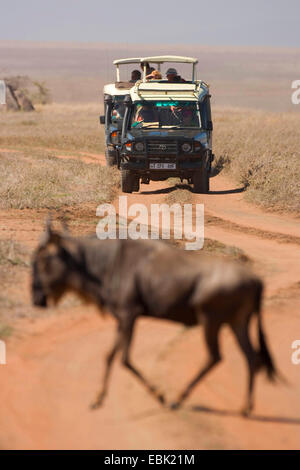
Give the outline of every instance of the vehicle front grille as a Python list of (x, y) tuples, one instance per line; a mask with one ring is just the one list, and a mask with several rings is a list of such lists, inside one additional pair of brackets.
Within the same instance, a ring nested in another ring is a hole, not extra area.
[(177, 141), (168, 141), (152, 140), (147, 142), (147, 149), (148, 153), (153, 154), (176, 154), (177, 152)]

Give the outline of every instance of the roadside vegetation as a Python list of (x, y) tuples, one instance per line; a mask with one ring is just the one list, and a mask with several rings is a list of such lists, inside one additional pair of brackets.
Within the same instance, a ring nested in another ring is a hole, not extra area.
[(24, 293), (22, 289), (18, 289), (17, 293), (15, 287), (16, 283), (24, 283), (29, 271), (30, 261), (30, 257), (29, 250), (23, 245), (12, 240), (0, 240), (0, 281), (1, 285), (0, 300), (0, 339), (5, 339), (13, 333), (12, 321), (24, 314)]
[[(300, 155), (299, 140), (300, 114), (292, 113), (274, 113), (241, 109), (217, 108), (214, 112), (214, 125), (213, 148), (215, 155), (215, 160), (213, 164), (213, 170), (216, 175), (221, 171), (228, 175), (238, 184), (246, 189), (245, 198), (254, 203), (260, 205), (269, 210), (288, 211), (295, 214), (300, 214)], [(172, 188), (165, 198), (167, 203), (189, 203), (192, 198), (191, 188), (181, 182), (176, 178), (170, 178), (169, 183)]]
[(215, 109), (214, 116), (214, 151), (216, 158), (214, 164), (218, 169), (222, 169), (237, 182), (246, 187), (245, 197), (250, 201), (270, 209), (276, 210), (289, 211), (300, 214), (300, 152), (299, 143), (300, 113), (276, 113), (239, 109)]
[(100, 104), (48, 104), (44, 105), (37, 105), (35, 113), (14, 112), (0, 113), (0, 148), (6, 148), (31, 151), (39, 148), (50, 149), (68, 152), (91, 152), (99, 154), (104, 152), (104, 144), (103, 127), (99, 125)]
[[(300, 213), (300, 160), (299, 139), (300, 113), (276, 113), (234, 108), (214, 108), (214, 151), (216, 158), (214, 165), (217, 171), (222, 170), (230, 176), (238, 183), (246, 187), (245, 197), (251, 201), (272, 210), (282, 210)], [(43, 149), (48, 153), (39, 156), (46, 159), (57, 154), (76, 155), (87, 153), (104, 153), (104, 135), (99, 123), (100, 104), (47, 104), (43, 106), (37, 104), (37, 112), (31, 114), (19, 113), (0, 113), (0, 148), (17, 149), (31, 155)], [(184, 202), (189, 198), (186, 189), (180, 198)], [(170, 202), (179, 198), (170, 193)], [(58, 197), (51, 198), (53, 205)], [(38, 205), (31, 207), (42, 207)]]
[(93, 202), (97, 205), (103, 202), (108, 202), (114, 197), (118, 184), (118, 174), (114, 169), (103, 167), (98, 164), (91, 163), (87, 164), (75, 159), (60, 159), (42, 152), (34, 156), (17, 153), (9, 153), (1, 152), (0, 157), (0, 170), (2, 175), (0, 185), (0, 208), (5, 209), (14, 208), (18, 209), (31, 208), (40, 208), (57, 209), (82, 203)]
[(28, 251), (25, 247), (18, 243), (11, 240), (0, 240), (0, 266), (22, 266), (29, 267), (29, 255)]

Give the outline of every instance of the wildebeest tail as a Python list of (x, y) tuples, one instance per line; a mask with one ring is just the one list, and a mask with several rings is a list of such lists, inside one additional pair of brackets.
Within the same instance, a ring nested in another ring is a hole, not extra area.
[(256, 310), (258, 317), (258, 335), (260, 351), (259, 352), (260, 356), (261, 366), (265, 367), (269, 380), (274, 381), (278, 374), (276, 369), (268, 347), (263, 329), (262, 322), (261, 309), (263, 290), (263, 285), (260, 280), (257, 286), (256, 306)]

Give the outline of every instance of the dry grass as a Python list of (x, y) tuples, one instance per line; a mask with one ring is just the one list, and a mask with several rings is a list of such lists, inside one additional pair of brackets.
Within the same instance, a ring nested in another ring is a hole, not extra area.
[(10, 265), (17, 266), (22, 266), (29, 267), (30, 257), (28, 250), (22, 245), (12, 240), (0, 240), (0, 266)]
[(23, 150), (37, 148), (58, 149), (62, 151), (73, 152), (85, 152), (104, 153), (104, 139), (103, 126), (100, 127), (99, 119), (100, 111), (100, 105), (88, 104), (77, 105), (75, 104), (69, 105), (49, 104), (44, 106), (37, 106), (37, 112), (28, 114), (21, 112), (0, 113), (0, 148), (6, 148), (21, 149)]
[(215, 128), (214, 137), (214, 151), (216, 155), (215, 165), (224, 166), (225, 171), (232, 175), (235, 180), (247, 187), (246, 197), (251, 201), (270, 209), (284, 210), (300, 213), (300, 158), (299, 139), (300, 115), (295, 113), (270, 113), (258, 111), (231, 109), (215, 110), (214, 117)]
[(110, 168), (103, 167), (98, 164), (86, 164), (78, 160), (71, 159), (65, 160), (43, 154), (33, 157), (20, 156), (20, 154), (4, 153), (0, 155), (1, 182), (0, 187), (0, 207), (5, 209), (12, 208), (22, 209), (27, 208), (42, 208), (55, 209), (87, 202), (93, 202), (97, 204), (110, 201), (114, 196), (118, 186), (119, 178), (117, 171)]
[[(195, 255), (200, 255), (204, 254), (208, 256), (223, 258), (230, 260), (234, 260), (243, 263), (252, 263), (251, 259), (245, 254), (243, 250), (237, 247), (229, 245), (224, 244), (216, 240), (205, 238), (204, 245), (201, 250), (195, 250)], [(187, 240), (180, 240), (172, 238), (165, 241), (179, 248), (184, 249), (185, 244)]]
[(0, 208), (55, 208), (87, 202), (93, 202), (97, 204), (110, 201), (114, 196), (119, 183), (119, 177), (118, 172), (97, 164), (87, 164), (74, 159), (63, 160), (55, 158), (56, 153), (75, 157), (83, 153), (93, 153), (98, 154), (104, 152), (104, 134), (99, 122), (99, 105), (65, 105), (51, 104), (44, 106), (39, 106), (37, 112), (28, 114), (21, 112), (17, 113), (13, 112), (0, 114), (0, 149), (10, 149), (23, 151), (20, 153), (7, 153), (0, 150), (0, 167), (2, 176), (0, 186)]
[(187, 204), (191, 203), (192, 199), (192, 187), (186, 184), (181, 184), (180, 179), (172, 178), (171, 178), (167, 180), (172, 189), (167, 195), (164, 199), (164, 202), (170, 205), (174, 204), (175, 203), (183, 204)]
[[(245, 197), (251, 201), (268, 209), (293, 212), (300, 215), (300, 156), (299, 139), (300, 115), (295, 113), (274, 113), (244, 109), (230, 108), (218, 109), (214, 110), (214, 131), (213, 148), (216, 158), (213, 165), (217, 173), (222, 170), (229, 175), (238, 183), (246, 187)], [(166, 196), (165, 201), (170, 204), (177, 203), (189, 203), (191, 199), (191, 189), (181, 184), (179, 179), (171, 178), (167, 181), (172, 186), (178, 187)]]
[[(238, 182), (247, 186), (246, 198), (269, 209), (300, 212), (300, 157), (298, 130), (300, 126), (300, 115), (296, 113), (274, 113), (234, 108), (214, 108), (213, 113), (215, 129), (214, 134), (214, 151), (216, 158), (214, 165), (218, 168), (222, 168)], [(107, 180), (113, 178), (115, 185), (116, 179), (105, 169), (98, 169), (99, 173), (103, 171), (103, 178), (99, 175), (92, 178), (93, 190), (89, 190), (88, 181), (93, 172), (83, 178), (77, 176), (78, 172), (83, 175), (89, 171), (84, 164), (63, 162), (50, 164), (49, 155), (54, 155), (58, 152), (75, 156), (81, 153), (104, 153), (104, 135), (98, 119), (101, 108), (100, 104), (52, 104), (38, 107), (38, 111), (29, 115), (24, 113), (0, 113), (0, 148), (19, 149), (31, 156), (36, 154), (45, 160), (43, 171), (49, 171), (50, 178), (44, 178), (43, 186), (36, 185), (33, 199), (26, 197), (28, 202), (22, 205), (14, 191), (14, 181), (25, 183), (24, 179), (17, 167), (11, 163), (9, 179), (13, 187), (9, 187), (13, 198), (10, 206), (5, 195), (3, 207), (49, 207), (43, 203), (44, 189), (50, 196), (49, 206), (56, 207), (62, 204), (72, 204), (81, 201), (80, 188), (86, 187), (88, 193), (83, 200), (91, 200), (98, 195), (95, 190), (97, 177), (106, 184)], [(168, 202), (189, 202), (190, 192), (182, 187), (168, 196)], [(3, 196), (3, 187), (7, 188), (7, 182), (3, 181), (0, 193)], [(69, 183), (63, 183), (67, 174)], [(32, 173), (37, 177), (37, 167)], [(80, 191), (73, 191), (77, 184)], [(71, 188), (72, 198), (67, 188)], [(74, 177), (74, 186), (70, 183)], [(41, 152), (44, 148), (47, 154)], [(26, 167), (29, 171), (29, 161)], [(28, 189), (25, 184), (24, 191)]]
[(22, 290), (15, 291), (15, 285), (24, 282), (24, 277), (27, 275), (30, 264), (30, 254), (28, 249), (19, 243), (9, 240), (0, 240), (0, 282), (1, 286), (0, 299), (0, 339), (7, 338), (13, 331), (11, 324), (12, 320), (23, 314), (24, 308), (24, 294)]

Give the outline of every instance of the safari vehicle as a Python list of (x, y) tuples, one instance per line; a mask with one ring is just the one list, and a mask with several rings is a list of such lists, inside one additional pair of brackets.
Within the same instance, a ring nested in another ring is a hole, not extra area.
[(173, 177), (179, 177), (181, 181), (186, 180), (191, 184), (196, 193), (207, 193), (209, 189), (209, 176), (213, 159), (212, 148), (212, 126), (209, 87), (204, 81), (196, 80), (195, 73), (197, 59), (177, 56), (141, 57), (140, 62), (157, 63), (159, 70), (161, 64), (169, 62), (192, 64), (192, 76), (190, 80), (175, 82), (169, 82), (165, 80), (146, 80), (144, 71), (143, 81), (137, 81), (124, 98), (125, 110), (122, 127), (121, 146), (119, 156), (119, 165), (121, 172), (121, 183), (122, 191), (126, 193), (139, 190), (140, 182), (148, 184), (150, 180), (161, 181)]

